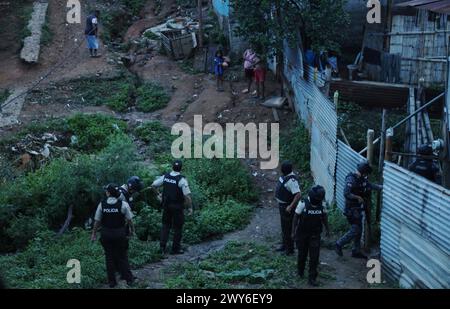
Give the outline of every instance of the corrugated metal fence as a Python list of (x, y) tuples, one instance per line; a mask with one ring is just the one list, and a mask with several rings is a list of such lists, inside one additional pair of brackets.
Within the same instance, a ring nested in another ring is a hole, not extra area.
[[(326, 189), (326, 201), (331, 204), (334, 200), (336, 159), (337, 149), (337, 113), (335, 104), (323, 95), (318, 86), (324, 85), (320, 75), (315, 73), (313, 69), (303, 64), (301, 53), (299, 48), (292, 48), (285, 44), (285, 55), (284, 74), (286, 79), (289, 83), (294, 95), (294, 103), (300, 118), (311, 133), (311, 171), (316, 183), (321, 184)], [(306, 75), (306, 79), (302, 76)]]
[(386, 161), (384, 169), (384, 179), (383, 204), (381, 222), (381, 253), (383, 273), (389, 279), (399, 282), (402, 287), (433, 288), (450, 288), (450, 191), (396, 165)]
[(355, 171), (357, 164), (365, 158), (343, 142), (339, 140), (338, 141), (337, 165), (336, 168), (336, 203), (339, 208), (343, 210), (345, 206), (344, 190), (345, 184), (345, 177), (351, 172)]

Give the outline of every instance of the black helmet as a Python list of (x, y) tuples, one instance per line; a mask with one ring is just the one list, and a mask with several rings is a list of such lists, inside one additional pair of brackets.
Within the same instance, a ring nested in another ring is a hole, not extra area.
[(118, 185), (112, 183), (105, 186), (104, 185), (104, 190), (110, 194), (110, 196), (117, 198), (119, 198), (121, 193), (120, 193)]
[(322, 186), (318, 185), (317, 185), (310, 189), (308, 195), (311, 203), (315, 205), (318, 205), (322, 203), (325, 197), (325, 190)]
[(175, 162), (174, 160), (172, 167), (175, 172), (180, 172), (182, 168), (182, 161), (180, 160), (176, 160)]
[(433, 151), (431, 146), (426, 144), (422, 144), (422, 145), (418, 147), (417, 153), (423, 155), (433, 155)]
[(143, 185), (141, 179), (137, 176), (133, 176), (129, 178), (127, 184), (129, 189), (131, 189), (137, 192), (141, 191), (143, 189)]
[(287, 175), (291, 173), (293, 170), (293, 166), (291, 162), (289, 161), (284, 161), (281, 166), (281, 170), (283, 174), (283, 175)]
[(368, 175), (372, 172), (372, 168), (367, 160), (362, 160), (359, 164), (358, 162), (357, 168), (358, 172), (364, 175)]

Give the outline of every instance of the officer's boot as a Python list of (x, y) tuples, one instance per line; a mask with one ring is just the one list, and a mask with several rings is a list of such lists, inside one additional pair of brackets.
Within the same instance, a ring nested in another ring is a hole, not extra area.
[(338, 256), (342, 257), (343, 255), (342, 248), (337, 241), (335, 244), (335, 252), (336, 252)]

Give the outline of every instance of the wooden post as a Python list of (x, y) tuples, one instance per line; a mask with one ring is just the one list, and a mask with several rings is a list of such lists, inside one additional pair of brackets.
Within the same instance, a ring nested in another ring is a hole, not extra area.
[(379, 164), (379, 170), (380, 172), (383, 168), (385, 151), (385, 147), (386, 129), (386, 121), (387, 113), (386, 109), (383, 109), (382, 116), (382, 128), (380, 144)]
[(392, 129), (388, 129), (386, 132), (385, 151), (385, 160), (390, 161), (392, 161), (392, 145), (393, 131)]
[(374, 159), (373, 153), (374, 145), (373, 143), (374, 139), (374, 135), (375, 133), (373, 129), (368, 129), (367, 134), (367, 152), (366, 157), (370, 165), (373, 165), (373, 157)]
[(199, 34), (198, 45), (200, 49), (203, 48), (203, 20), (202, 11), (203, 2), (202, 0), (198, 0), (198, 10), (199, 28)]
[(366, 212), (365, 213), (364, 232), (364, 249), (366, 252), (370, 252), (371, 238), (371, 213), (370, 215), (372, 205), (371, 198), (371, 194), (369, 197), (365, 199)]

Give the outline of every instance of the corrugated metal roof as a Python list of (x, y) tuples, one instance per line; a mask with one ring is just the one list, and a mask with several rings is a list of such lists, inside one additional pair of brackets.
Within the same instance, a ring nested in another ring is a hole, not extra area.
[(408, 287), (450, 288), (450, 191), (392, 163), (386, 162), (384, 168), (384, 179), (383, 204), (381, 222), (381, 255), (384, 274), (392, 280), (399, 281), (401, 286)]
[(343, 210), (345, 206), (345, 199), (344, 195), (345, 181), (346, 176), (351, 172), (355, 171), (357, 164), (365, 158), (343, 142), (338, 139), (338, 151), (337, 155), (336, 176), (336, 202), (339, 209)]
[(446, 14), (450, 14), (450, 2), (447, 0), (414, 0), (406, 2), (402, 3), (396, 5), (398, 6), (405, 7), (413, 7), (419, 9), (423, 9), (431, 11), (437, 13)]

